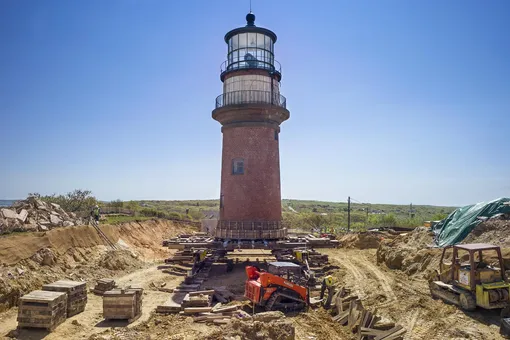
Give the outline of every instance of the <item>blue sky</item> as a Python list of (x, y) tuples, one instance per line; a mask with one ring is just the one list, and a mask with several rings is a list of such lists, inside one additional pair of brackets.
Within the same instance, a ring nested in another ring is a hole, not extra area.
[[(362, 202), (415, 204), (462, 205), (510, 195), (510, 26), (508, 1), (286, 1), (252, 0), (257, 25), (271, 29), (279, 36), (274, 51), (282, 66), (282, 94), (286, 97), (292, 117), (281, 126), (280, 146), (283, 198), (345, 201), (349, 195)], [(245, 24), (249, 0), (185, 1), (131, 1), (127, 0), (53, 1), (4, 0), (0, 2), (0, 146), (0, 199), (21, 198), (30, 192), (63, 193), (77, 188), (90, 189), (99, 199), (202, 199), (219, 197), (221, 146), (220, 124), (210, 118), (215, 100), (222, 90), (219, 65), (226, 59), (225, 32)]]

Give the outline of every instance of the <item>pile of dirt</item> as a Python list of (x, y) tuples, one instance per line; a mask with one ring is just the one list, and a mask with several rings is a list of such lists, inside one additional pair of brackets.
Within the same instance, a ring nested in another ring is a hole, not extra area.
[(148, 321), (143, 322), (138, 325), (133, 327), (111, 328), (101, 333), (92, 335), (88, 340), (114, 340), (137, 339), (153, 339), (188, 340), (203, 339), (220, 328), (219, 326), (203, 323), (194, 323), (193, 317), (173, 314), (167, 315), (163, 315), (153, 314)]
[(503, 248), (510, 248), (510, 220), (491, 219), (481, 223), (473, 229), (469, 235), (462, 241), (463, 244), (472, 243), (487, 243), (499, 246)]
[(218, 329), (202, 339), (207, 340), (221, 340), (225, 339), (230, 340), (239, 340), (243, 339), (258, 340), (263, 340), (267, 339), (276, 340), (294, 340), (296, 331), (294, 325), (291, 321), (283, 319), (267, 321), (255, 321), (240, 319), (233, 319), (232, 321), (220, 329)]
[(282, 312), (267, 312), (255, 314), (254, 318), (233, 319), (223, 326), (212, 323), (197, 323), (193, 321), (193, 317), (176, 314), (165, 315), (155, 314), (151, 315), (150, 319), (132, 327), (112, 328), (91, 336), (88, 340), (155, 339), (190, 340), (200, 339), (213, 340), (235, 340), (254, 339), (283, 340), (306, 339), (334, 339), (343, 338), (348, 339), (352, 337), (352, 332), (331, 319), (331, 313), (321, 308), (297, 314), (284, 316)]
[(46, 231), (56, 227), (68, 227), (83, 224), (83, 221), (73, 213), (64, 211), (58, 204), (52, 203), (50, 204), (34, 197), (29, 197), (28, 199), (16, 202), (11, 208), (4, 208), (0, 209), (0, 234), (15, 232), (34, 231)]
[(102, 252), (98, 249), (71, 249), (63, 255), (59, 255), (49, 248), (43, 248), (32, 257), (22, 261), (15, 266), (0, 268), (0, 312), (18, 304), (18, 298), (34, 289), (40, 289), (41, 285), (63, 279), (78, 281), (89, 281), (89, 288), (94, 285), (93, 280), (105, 277), (110, 277), (135, 271), (148, 265), (128, 250), (115, 250)]
[(98, 265), (103, 268), (114, 271), (121, 271), (137, 269), (141, 268), (140, 264), (139, 257), (135, 252), (124, 250), (120, 251), (116, 250), (110, 250), (101, 255), (98, 261)]
[(377, 249), (382, 241), (388, 238), (391, 239), (394, 237), (388, 233), (379, 232), (373, 231), (367, 231), (369, 232), (351, 233), (347, 234), (339, 238), (340, 247), (343, 248), (369, 249)]
[(441, 250), (436, 248), (431, 248), (433, 244), (433, 233), (427, 227), (419, 227), (408, 233), (399, 235), (392, 240), (382, 242), (377, 250), (376, 256), (378, 264), (384, 263), (389, 269), (396, 269), (404, 271), (409, 275), (420, 274), (423, 278), (428, 278), (437, 267), (438, 262)]
[(91, 226), (84, 226), (54, 229), (47, 232), (25, 233), (0, 237), (0, 273), (0, 311), (5, 310), (17, 304), (19, 297), (35, 289), (40, 289), (43, 284), (63, 279), (82, 281), (90, 281), (89, 286), (93, 285), (94, 280), (105, 277), (114, 277), (135, 271), (148, 265), (153, 261), (168, 257), (168, 249), (162, 247), (162, 240), (177, 234), (191, 232), (190, 227), (164, 220), (153, 220), (155, 221), (133, 222), (120, 225), (104, 225), (100, 228), (112, 243), (116, 244), (117, 250), (112, 250), (104, 239), (100, 237), (97, 231)]

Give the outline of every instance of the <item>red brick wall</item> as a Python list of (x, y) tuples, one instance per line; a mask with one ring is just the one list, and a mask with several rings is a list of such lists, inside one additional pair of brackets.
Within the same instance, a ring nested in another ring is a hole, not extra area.
[[(223, 135), (221, 190), (223, 197), (223, 207), (220, 211), (220, 219), (234, 221), (281, 221), (281, 202), (279, 156), (279, 148), (278, 141), (274, 139), (275, 129), (268, 127), (257, 127), (244, 127), (224, 128)], [(232, 175), (232, 161), (236, 158), (244, 158), (244, 175)]]

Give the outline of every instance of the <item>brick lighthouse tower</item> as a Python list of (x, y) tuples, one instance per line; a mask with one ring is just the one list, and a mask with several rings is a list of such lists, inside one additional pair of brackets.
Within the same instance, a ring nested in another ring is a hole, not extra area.
[(281, 222), (281, 196), (280, 183), (279, 140), (280, 124), (289, 118), (290, 113), (286, 108), (286, 99), (280, 94), (281, 68), (279, 64), (274, 58), (274, 45), (277, 39), (276, 34), (270, 30), (255, 26), (255, 15), (250, 12), (246, 17), (246, 26), (231, 30), (224, 36), (228, 47), (227, 60), (222, 64), (220, 77), (223, 84), (223, 94), (217, 97), (212, 117), (222, 125), (223, 138), (220, 205), (220, 218), (214, 235), (221, 239), (244, 240), (273, 240), (286, 238), (286, 231)]

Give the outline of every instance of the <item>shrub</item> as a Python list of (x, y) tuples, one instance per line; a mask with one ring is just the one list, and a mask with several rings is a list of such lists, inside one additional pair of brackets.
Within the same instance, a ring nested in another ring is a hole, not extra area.
[(170, 212), (169, 214), (168, 212), (168, 218), (171, 219), (182, 219), (182, 215), (178, 213), (174, 212)]
[(74, 189), (75, 190), (64, 195), (58, 195), (54, 194), (52, 195), (42, 196), (37, 193), (31, 193), (27, 196), (39, 198), (44, 201), (50, 203), (54, 203), (59, 205), (66, 211), (71, 212), (75, 212), (84, 211), (89, 209), (98, 203), (95, 197), (91, 195), (93, 193), (89, 190)]

